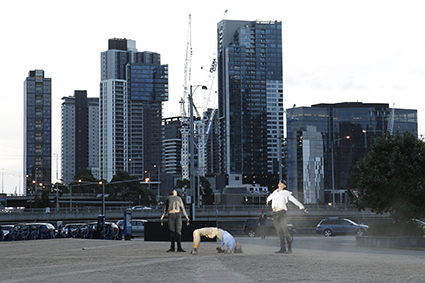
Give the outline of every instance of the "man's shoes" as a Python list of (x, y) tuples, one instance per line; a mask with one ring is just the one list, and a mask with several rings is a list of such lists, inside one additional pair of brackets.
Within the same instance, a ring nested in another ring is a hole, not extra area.
[(173, 248), (169, 248), (171, 249), (167, 250), (167, 252), (175, 252), (175, 249)]
[(193, 248), (191, 252), (192, 255), (197, 255), (197, 249), (195, 248)]
[(275, 252), (276, 253), (286, 253), (286, 248), (282, 247), (279, 251)]
[(287, 253), (290, 254), (292, 253), (292, 248), (289, 244)]
[(221, 248), (221, 247), (218, 247), (216, 248), (218, 253), (223, 253), (226, 252), (222, 249)]
[(176, 251), (179, 252), (187, 252), (181, 248), (180, 248)]

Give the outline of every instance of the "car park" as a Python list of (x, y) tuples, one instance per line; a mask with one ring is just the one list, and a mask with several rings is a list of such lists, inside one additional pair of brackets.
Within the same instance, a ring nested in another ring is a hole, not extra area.
[[(247, 219), (244, 224), (243, 229), (244, 234), (250, 236), (248, 237), (253, 237), (260, 236), (260, 232), (259, 230), (260, 228), (258, 219)], [(271, 218), (267, 218), (265, 230), (266, 234), (266, 236), (271, 235), (276, 235), (276, 230), (274, 226), (273, 219)], [(288, 226), (291, 237), (293, 237), (296, 232), (296, 230), (292, 224), (288, 223)]]
[(365, 235), (369, 226), (362, 224), (358, 224), (350, 219), (337, 217), (328, 217), (330, 218), (323, 219), (319, 222), (316, 228), (316, 233), (322, 234), (327, 237), (338, 235), (347, 235), (351, 234), (360, 237)]

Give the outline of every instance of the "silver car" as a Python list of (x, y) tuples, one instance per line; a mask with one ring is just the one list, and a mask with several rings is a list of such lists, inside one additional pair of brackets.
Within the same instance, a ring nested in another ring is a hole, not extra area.
[[(132, 232), (132, 237), (143, 237), (144, 235), (144, 223), (146, 223), (148, 221), (144, 219), (133, 219), (131, 220)], [(124, 227), (124, 220), (118, 220), (117, 223), (117, 224), (123, 231)]]

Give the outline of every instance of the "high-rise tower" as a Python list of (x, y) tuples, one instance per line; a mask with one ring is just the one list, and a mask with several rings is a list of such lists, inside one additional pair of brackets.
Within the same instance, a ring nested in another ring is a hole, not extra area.
[(24, 83), (24, 173), (26, 177), (25, 194), (31, 194), (35, 193), (44, 186), (50, 186), (51, 182), (51, 78), (45, 78), (43, 70), (35, 70), (30, 72)]
[(126, 171), (130, 174), (143, 179), (148, 176), (156, 180), (158, 171), (156, 166), (161, 163), (161, 138), (162, 102), (168, 100), (168, 65), (161, 65), (160, 54), (152, 52), (137, 52), (135, 41), (131, 40), (114, 38), (109, 40), (109, 47), (107, 51), (101, 53), (100, 113), (100, 178), (110, 181), (117, 171)]
[(74, 180), (74, 176), (82, 169), (87, 169), (91, 170), (93, 174), (98, 174), (99, 168), (99, 98), (95, 97), (87, 97), (87, 91), (83, 90), (76, 90), (73, 96), (67, 97), (63, 97), (61, 112), (62, 120), (61, 129), (62, 133), (61, 140), (62, 162), (61, 168), (62, 178), (65, 184), (69, 184)]
[(261, 182), (265, 185), (268, 181), (277, 183), (276, 179), (282, 175), (281, 163), (282, 165), (283, 118), (282, 53), (282, 35), (281, 22), (273, 21), (245, 21), (223, 20), (218, 25), (217, 33), (218, 47), (218, 114), (220, 142), (220, 172), (229, 175), (229, 184)]

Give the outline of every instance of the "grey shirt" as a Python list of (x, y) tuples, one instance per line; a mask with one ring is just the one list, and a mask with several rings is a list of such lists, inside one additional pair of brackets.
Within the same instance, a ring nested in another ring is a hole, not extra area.
[(177, 210), (182, 211), (185, 217), (188, 218), (188, 216), (184, 207), (184, 205), (182, 199), (178, 196), (171, 195), (169, 196), (168, 196), (165, 203), (164, 210), (162, 216), (163, 216), (168, 212), (172, 210)]

